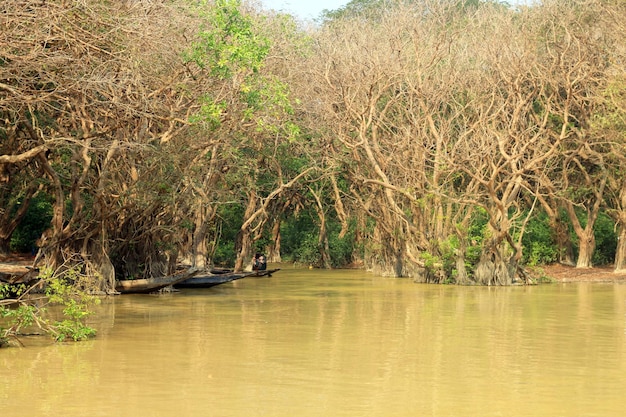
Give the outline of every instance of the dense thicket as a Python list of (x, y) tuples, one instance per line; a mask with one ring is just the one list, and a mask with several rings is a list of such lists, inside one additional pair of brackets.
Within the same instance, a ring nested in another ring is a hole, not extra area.
[(261, 12), (258, 7), (233, 0), (153, 2), (134, 1), (54, 0), (43, 2), (8, 0), (0, 4), (0, 251), (7, 251), (29, 221), (29, 209), (49, 207), (50, 221), (37, 241), (41, 262), (56, 269), (79, 264), (96, 290), (111, 291), (115, 279), (169, 274), (181, 260), (200, 267), (222, 260), (242, 269), (254, 250), (267, 251), (271, 260), (290, 259), (329, 268), (355, 262), (385, 274), (412, 276), (423, 282), (507, 284), (525, 276), (524, 263), (558, 260), (591, 267), (600, 229), (621, 237), (603, 247), (604, 261), (615, 261), (616, 270), (626, 268), (626, 182), (623, 173), (626, 108), (625, 3), (595, 1), (550, 1), (531, 7), (512, 8), (494, 2), (420, 1), (354, 1), (316, 26), (304, 26), (288, 15)]
[[(350, 179), (353, 212), (375, 220), (368, 237), (366, 261), (370, 266), (431, 282), (470, 280), (485, 284), (508, 284), (525, 275), (523, 269), (525, 228), (539, 213), (547, 213), (559, 254), (566, 262), (567, 248), (572, 245), (566, 226), (574, 230), (578, 267), (591, 267), (595, 244), (595, 224), (601, 212), (610, 213), (621, 234), (623, 206), (617, 196), (623, 194), (621, 164), (624, 153), (624, 5), (595, 2), (546, 2), (542, 5), (513, 9), (495, 3), (423, 2), (401, 2), (376, 14), (349, 13), (346, 20), (330, 20), (318, 34), (317, 65), (311, 65), (317, 99), (326, 105), (317, 117), (324, 120), (340, 152), (333, 153), (333, 160), (343, 160), (342, 174)], [(617, 249), (617, 269), (623, 268), (621, 241)]]

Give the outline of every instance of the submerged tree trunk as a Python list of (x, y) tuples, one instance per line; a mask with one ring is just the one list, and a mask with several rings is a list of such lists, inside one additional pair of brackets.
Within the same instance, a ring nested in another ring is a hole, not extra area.
[[(509, 228), (503, 228), (501, 231), (493, 230), (494, 235), (485, 245), (480, 259), (475, 271), (475, 278), (478, 283), (484, 285), (511, 285), (515, 278), (521, 257), (521, 249), (513, 241), (508, 233)], [(511, 246), (513, 250), (512, 255), (507, 248), (507, 244)]]
[(493, 257), (487, 257), (478, 263), (475, 274), (478, 282), (483, 285), (490, 285), (507, 286), (513, 284), (513, 278), (516, 272), (517, 264), (510, 263), (500, 257), (497, 256)]
[(486, 285), (511, 285), (513, 281), (513, 275), (511, 272), (509, 265), (502, 256), (500, 252), (494, 249), (483, 254), (476, 268), (475, 273), (476, 280), (479, 284)]

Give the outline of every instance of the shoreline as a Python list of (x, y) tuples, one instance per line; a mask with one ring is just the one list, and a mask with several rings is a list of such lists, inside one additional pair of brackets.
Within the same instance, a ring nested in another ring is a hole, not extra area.
[(626, 272), (614, 272), (613, 266), (601, 266), (589, 268), (575, 268), (577, 267), (558, 264), (552, 264), (530, 268), (534, 276), (545, 276), (552, 279), (556, 282), (585, 282), (608, 283), (626, 283)]
[[(589, 268), (580, 268), (559, 264), (553, 264), (526, 268), (533, 279), (540, 281), (542, 277), (546, 277), (556, 282), (586, 282), (609, 283), (626, 283), (626, 271), (620, 272), (614, 272), (613, 266), (600, 266)], [(5, 279), (12, 275), (20, 275), (29, 272), (34, 258), (31, 254), (13, 254), (8, 256), (0, 256), (0, 277), (4, 275)]]

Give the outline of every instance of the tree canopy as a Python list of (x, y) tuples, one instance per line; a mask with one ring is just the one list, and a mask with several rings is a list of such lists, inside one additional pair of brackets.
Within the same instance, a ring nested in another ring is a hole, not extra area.
[[(6, 0), (0, 7), (0, 218), (0, 251), (31, 247), (39, 251), (37, 261), (59, 272), (79, 264), (95, 291), (112, 292), (116, 280), (168, 275), (182, 262), (201, 267), (221, 262), (241, 270), (255, 251), (267, 251), (271, 261), (286, 259), (327, 268), (356, 264), (386, 275), (411, 276), (422, 282), (499, 285), (529, 280), (525, 265), (559, 261), (590, 268), (595, 262), (613, 262), (618, 270), (626, 268), (626, 183), (623, 173), (626, 132), (626, 6), (625, 2), (549, 0), (537, 5), (512, 7), (491, 1), (353, 1), (339, 10), (325, 11), (318, 26), (304, 28), (290, 15), (263, 12), (256, 4), (235, 0), (154, 2), (46, 1)], [(21, 231), (34, 225), (32, 212), (44, 209), (43, 221), (28, 234)]]

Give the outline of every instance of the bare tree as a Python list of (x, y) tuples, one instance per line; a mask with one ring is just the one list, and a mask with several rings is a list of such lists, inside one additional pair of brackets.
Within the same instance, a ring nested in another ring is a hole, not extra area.
[[(143, 258), (153, 262), (144, 272), (157, 275), (167, 268), (166, 253), (155, 246), (148, 246), (153, 237), (162, 242), (168, 241), (166, 226), (145, 225), (147, 220), (163, 217), (165, 201), (148, 203), (136, 200), (149, 189), (160, 188), (159, 171), (144, 164), (157, 161), (154, 151), (158, 146), (167, 146), (171, 139), (185, 124), (186, 100), (176, 93), (177, 83), (175, 78), (183, 69), (176, 57), (180, 50), (170, 48), (184, 29), (184, 25), (175, 29), (161, 23), (178, 15), (165, 5), (139, 2), (108, 4), (93, 2), (72, 3), (57, 1), (39, 3), (11, 0), (3, 3), (1, 17), (4, 30), (0, 45), (3, 63), (0, 67), (0, 86), (5, 93), (0, 104), (6, 133), (16, 145), (3, 156), (2, 165), (32, 161), (46, 178), (46, 191), (55, 198), (52, 225), (40, 241), (44, 261), (54, 269), (76, 253), (80, 254), (93, 275), (101, 280), (94, 286), (106, 291), (113, 289), (115, 276), (114, 262), (119, 267), (124, 261), (109, 259), (125, 251), (119, 242), (145, 242)], [(142, 272), (135, 269), (127, 274)]]

